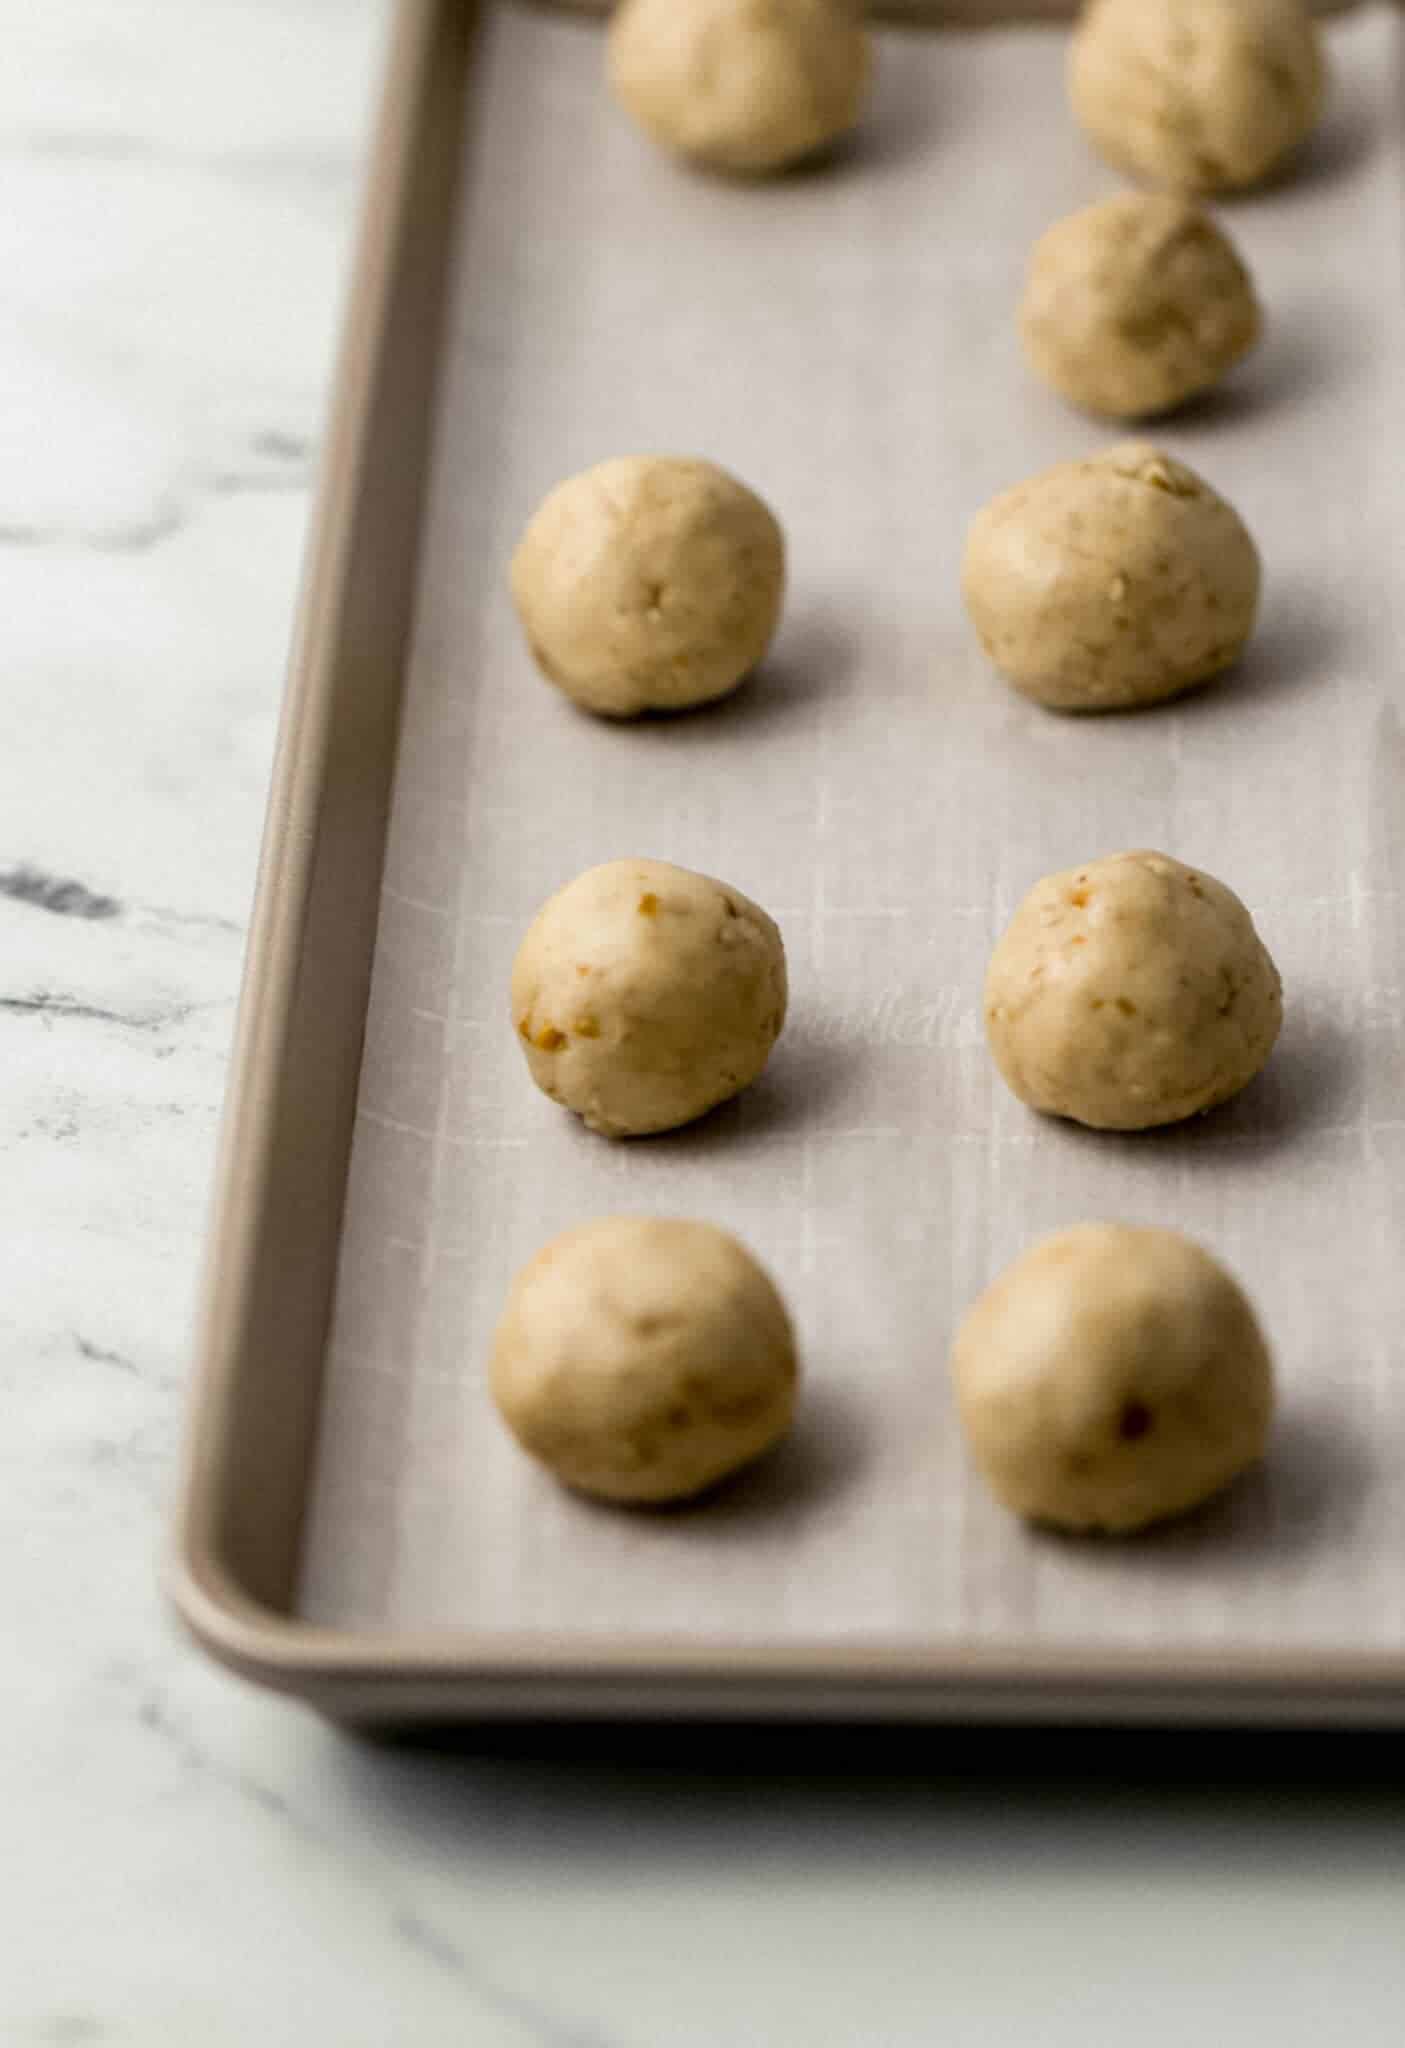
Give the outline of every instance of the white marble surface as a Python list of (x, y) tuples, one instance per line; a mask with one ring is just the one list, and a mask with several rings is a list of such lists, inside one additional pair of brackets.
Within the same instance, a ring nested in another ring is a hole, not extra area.
[(1396, 2043), (1405, 1984), (1405, 1795), (1389, 1749), (1367, 1743), (917, 1738), (542, 1738), (456, 1756), (365, 1749), (211, 1671), (172, 1634), (155, 1588), (185, 1371), (189, 1312), (288, 626), (383, 5), (366, 0), (0, 0), (0, 610), (6, 714), (0, 764), (0, 1582), (6, 1651), (0, 1695), (0, 2043), (85, 2045), (549, 2048), (904, 2048), (929, 2043), (1063, 2043), (1229, 2041)]

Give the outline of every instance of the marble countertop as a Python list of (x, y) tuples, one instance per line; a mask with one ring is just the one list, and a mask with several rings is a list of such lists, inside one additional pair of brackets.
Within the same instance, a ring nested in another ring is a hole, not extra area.
[(168, 1624), (156, 1580), (179, 1431), (191, 1302), (299, 556), (385, 7), (380, 0), (10, 0), (0, 81), (0, 571), (7, 715), (0, 765), (0, 1531), (0, 1588), (7, 1652), (0, 1702), (0, 1800), (8, 1848), (0, 1878), (0, 2042), (59, 2045), (480, 2048), (906, 2048), (927, 2042), (1093, 2044), (1135, 2028), (1138, 2041), (1396, 2042), (1405, 1983), (1405, 1792), (1390, 1747), (1369, 1741), (851, 1734), (538, 1733), (448, 1753), (359, 1745), (211, 1670)]

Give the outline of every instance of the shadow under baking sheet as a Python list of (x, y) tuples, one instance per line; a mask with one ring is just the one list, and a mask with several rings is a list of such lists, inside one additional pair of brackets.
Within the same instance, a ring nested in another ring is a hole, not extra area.
[[(1274, 2015), (1273, 2040), (1308, 2048), (1348, 2015), (1357, 2048), (1386, 2048), (1394, 2039), (1405, 1798), (1394, 1738), (1166, 1730), (807, 1727), (641, 1725), (482, 1727), (375, 1745), (328, 1738), (321, 1790), (339, 1825), (371, 1830), (378, 1864), (393, 1857), (415, 1875), (397, 1901), (394, 1932), (429, 1964), (518, 2005), (505, 2036), (591, 2048), (645, 2040), (669, 2048), (917, 2048), (941, 2041), (1071, 2048), (1118, 2039), (1129, 1997), (1149, 2007), (1137, 2037), (1153, 2046), (1263, 2038), (1255, 2025), (1225, 2029), (1226, 2014)], [(615, 2007), (600, 1979), (603, 1954), (614, 1958)]]
[(475, 1766), (508, 1767), (495, 1781), (504, 1794), (531, 1803), (558, 1782), (588, 1811), (605, 1799), (655, 1806), (658, 1778), (672, 1779), (686, 1801), (728, 1808), (740, 1796), (751, 1810), (835, 1812), (879, 1826), (898, 1809), (938, 1808), (949, 1799), (974, 1808), (1005, 1804), (1013, 1787), (1051, 1807), (1084, 1802), (1090, 1790), (1149, 1803), (1172, 1788), (1219, 1808), (1230, 1791), (1257, 1809), (1295, 1800), (1313, 1811), (1327, 1787), (1356, 1787), (1392, 1838), (1405, 1828), (1405, 1778), (1395, 1732), (1265, 1729), (1028, 1725), (1017, 1730), (964, 1723), (933, 1726), (820, 1723), (644, 1721), (626, 1723), (519, 1721), (367, 1728), (333, 1735), (341, 1773), (364, 1794), (375, 1797), (393, 1780), (392, 1801), (418, 1829), (423, 1808), (458, 1803), (464, 1821), (481, 1794)]
[[(402, 1853), (420, 1878), (397, 1916), (396, 1932), (440, 1968), (511, 1985), (513, 1948), (493, 1945), (495, 1903), (472, 1878), (486, 1870), (506, 1909), (529, 1895), (533, 1937), (553, 1958), (547, 1977), (521, 1979), (580, 2015), (601, 2013), (595, 1989), (606, 1928), (623, 1959), (634, 2039), (690, 2048), (719, 2040), (781, 2048), (1036, 2041), (1046, 2048), (1112, 2040), (1128, 1994), (1163, 1979), (1169, 2010), (1138, 2033), (1161, 2048), (1188, 2035), (1227, 2041), (1216, 2022), (1248, 1995), (1305, 1999), (1303, 2028), (1275, 2025), (1274, 2038), (1301, 2048), (1323, 2036), (1313, 1985), (1346, 1969), (1352, 2041), (1383, 2048), (1394, 2034), (1369, 2025), (1379, 2006), (1352, 1971), (1391, 1970), (1404, 1886), (1405, 1790), (1394, 1736), (1143, 1729), (721, 1725), (478, 1726), (369, 1742), (327, 1737), (322, 1791), (339, 1816), (372, 1826), (379, 1856)], [(627, 2035), (585, 2018), (547, 2026), (537, 2012), (522, 2037), (600, 2048)]]

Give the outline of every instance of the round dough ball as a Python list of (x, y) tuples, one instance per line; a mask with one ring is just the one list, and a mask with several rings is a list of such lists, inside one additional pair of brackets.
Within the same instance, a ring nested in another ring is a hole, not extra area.
[(1068, 81), (1074, 114), (1103, 156), (1117, 168), (1148, 183), (1187, 191), (1224, 192), (1257, 184), (1278, 169), (1315, 126), (1325, 97), (1326, 75), (1320, 35), (1303, 0), (1088, 0), (1072, 40)]
[(1161, 853), (1140, 851), (1111, 856), (1045, 878), (1025, 897), (991, 956), (985, 984), (985, 1021), (990, 1050), (1011, 1091), (1033, 1108), (1099, 1129), (1136, 1130), (1171, 1123), (1210, 1109), (1242, 1089), (1265, 1065), (1280, 1032), (1283, 1008), (1281, 978), (1242, 901), (1222, 883)]
[(1126, 193), (1079, 211), (1053, 225), (1036, 244), (1019, 317), (1026, 357), (1038, 375), (1073, 404), (1106, 417), (1133, 419), (1166, 412), (1216, 384), (1258, 342), (1262, 319), (1249, 275), (1229, 240), (1201, 208), (1176, 195)]
[(1146, 442), (1127, 442), (1088, 459), (1058, 465), (1001, 494), (980, 512), (969, 531), (962, 572), (965, 604), (988, 657), (1018, 691), (1046, 706), (1065, 711), (1116, 711), (1159, 702), (1209, 680), (1234, 664), (1254, 629), (1262, 577), (1257, 549), (1237, 513), (1192, 470)]
[(569, 1487), (617, 1502), (656, 1503), (693, 1496), (754, 1459), (784, 1435), (792, 1419), (799, 1369), (787, 1310), (771, 1280), (739, 1242), (719, 1229), (696, 1222), (614, 1217), (569, 1230), (549, 1244), (517, 1275), (497, 1332), (489, 1371), (494, 1401), (520, 1445)]
[(958, 1332), (951, 1359), (959, 1409), (973, 1456), (998, 1499), (1020, 1516), (1073, 1530), (1124, 1533), (1190, 1510), (1222, 1489), (1263, 1454), (1274, 1404), (1272, 1362), (1252, 1309), (1237, 1283), (1199, 1246), (1175, 1232), (1086, 1223), (1044, 1240), (1025, 1253), (976, 1301)]
[(535, 660), (545, 676), (583, 708), (621, 719), (649, 711), (677, 711), (724, 696), (748, 676), (766, 653), (779, 621), (785, 585), (785, 546), (781, 528), (763, 501), (725, 471), (703, 460), (658, 457), (608, 460), (554, 488), (533, 516), (512, 559), (510, 588)]
[(857, 123), (869, 83), (871, 48), (854, 0), (623, 0), (615, 14), (608, 40), (608, 78), (615, 95), (643, 130), (667, 150), (719, 171), (744, 177), (771, 174), (807, 158), (848, 132)]
[(518, 950), (511, 977), (511, 1013), (534, 1080), (546, 1094), (580, 1116), (591, 1129), (613, 1137), (656, 1133), (688, 1123), (741, 1091), (761, 1073), (785, 1021), (788, 976), (781, 934), (773, 920), (748, 897), (716, 880), (663, 862), (631, 858), (592, 868), (554, 895), (536, 915)]

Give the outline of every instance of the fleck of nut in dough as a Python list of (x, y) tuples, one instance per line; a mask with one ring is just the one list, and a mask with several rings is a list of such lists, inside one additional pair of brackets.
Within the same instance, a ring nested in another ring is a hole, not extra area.
[(1215, 385), (1252, 349), (1261, 334), (1261, 316), (1250, 277), (1230, 240), (1202, 208), (1174, 194), (1123, 193), (1066, 217), (1047, 230), (1035, 247), (1019, 317), (1025, 354), (1038, 375), (1070, 402), (1096, 415), (1129, 420), (1165, 413)]
[(961, 574), (966, 607), (989, 659), (1020, 692), (1051, 708), (1066, 711), (1118, 711), (1163, 700), (1210, 680), (1235, 663), (1256, 621), (1261, 581), (1259, 554), (1239, 515), (1196, 473), (1148, 442), (1126, 442), (1088, 459), (1058, 465), (1001, 494), (978, 514), (968, 536)]
[(1221, 882), (1162, 853), (1140, 851), (1111, 856), (1044, 878), (1024, 899), (990, 957), (983, 1000), (991, 1054), (1010, 1089), (1030, 1107), (1096, 1128), (1130, 1131), (1171, 1123), (1210, 1109), (1242, 1089), (1264, 1066), (1280, 1033), (1283, 1011), (1281, 978), (1242, 901)]
[(1002, 1274), (971, 1308), (957, 1333), (951, 1363), (959, 1410), (972, 1455), (998, 1499), (1019, 1516), (1071, 1530), (1127, 1533), (1192, 1509), (1217, 1493), (1263, 1455), (1274, 1408), (1273, 1365), (1251, 1305), (1233, 1278), (1199, 1246), (1173, 1231), (1085, 1223), (1036, 1244)]
[(869, 41), (856, 0), (621, 0), (608, 39), (607, 72), (614, 95), (643, 130), (667, 150), (716, 171), (747, 178), (775, 173), (817, 153), (856, 126), (867, 94), (871, 67)]
[(1069, 87), (1074, 114), (1102, 155), (1115, 167), (1146, 183), (1187, 191), (1226, 192), (1260, 183), (1279, 169), (1315, 126), (1325, 97), (1326, 73), (1320, 36), (1304, 0), (1087, 0), (1070, 46)]
[(724, 883), (660, 861), (635, 859), (611, 862), (581, 874), (544, 904), (522, 940), (511, 974), (511, 1013), (518, 1038), (537, 1087), (607, 1137), (654, 1134), (690, 1122), (742, 1090), (759, 1076), (783, 1027), (787, 1004), (787, 967), (780, 930), (762, 908)]
[(540, 672), (583, 708), (610, 718), (684, 709), (724, 696), (746, 678), (766, 653), (779, 621), (785, 587), (785, 549), (781, 528), (763, 501), (727, 472), (703, 460), (651, 457), (611, 459), (558, 485), (535, 512), (513, 556), (510, 587), (524, 632)]
[(567, 1486), (608, 1500), (645, 1504), (689, 1498), (753, 1460), (787, 1432), (795, 1404), (799, 1365), (790, 1320), (773, 1282), (739, 1242), (710, 1224), (612, 1216), (566, 1232), (552, 1241), (518, 1274), (496, 1334), (490, 1369), (491, 1390), (500, 1412), (521, 1446)]

